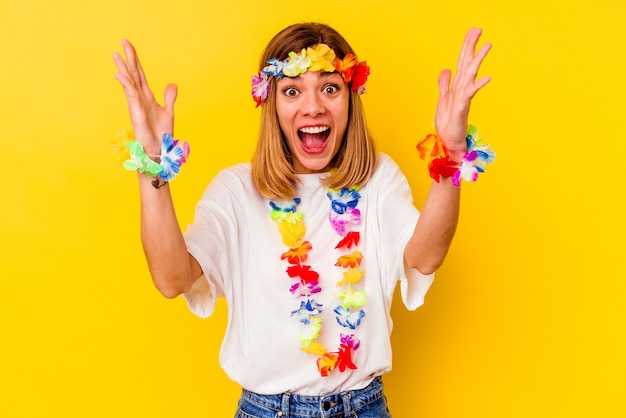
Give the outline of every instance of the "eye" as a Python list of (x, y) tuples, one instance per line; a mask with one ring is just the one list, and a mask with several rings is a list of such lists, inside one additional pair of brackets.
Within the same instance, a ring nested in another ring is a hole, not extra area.
[(283, 90), (283, 94), (289, 97), (296, 97), (299, 93), (297, 89), (293, 87), (289, 87)]
[(327, 94), (331, 94), (336, 93), (339, 89), (337, 85), (331, 84), (332, 85), (328, 85), (324, 86), (323, 91), (323, 92)]

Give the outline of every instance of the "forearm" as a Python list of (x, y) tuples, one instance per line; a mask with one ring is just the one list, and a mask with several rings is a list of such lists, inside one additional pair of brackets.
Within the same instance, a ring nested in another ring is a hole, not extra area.
[(406, 263), (411, 267), (415, 268), (424, 274), (429, 274), (435, 271), (443, 262), (449, 249), (457, 227), (460, 207), (460, 189), (454, 186), (450, 178), (442, 178), (439, 183), (433, 181), (427, 198), (412, 236), (405, 247), (404, 256)]
[(166, 297), (171, 298), (189, 290), (198, 273), (193, 273), (189, 255), (176, 216), (168, 183), (157, 189), (150, 183), (156, 179), (139, 174), (139, 181), (141, 200), (141, 238), (145, 254), (153, 281), (158, 290)]

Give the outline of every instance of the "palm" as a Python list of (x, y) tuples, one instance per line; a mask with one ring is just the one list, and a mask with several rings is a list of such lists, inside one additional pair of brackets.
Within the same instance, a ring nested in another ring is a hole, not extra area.
[(177, 93), (177, 87), (173, 84), (168, 85), (165, 90), (163, 107), (158, 104), (149, 86), (133, 45), (127, 41), (123, 41), (125, 59), (116, 53), (112, 56), (119, 72), (115, 76), (124, 89), (135, 137), (141, 143), (148, 154), (159, 154), (162, 133), (173, 133), (174, 113), (174, 105)]
[(451, 83), (451, 70), (442, 70), (438, 81), (440, 93), (436, 112), (435, 123), (438, 134), (447, 148), (453, 156), (465, 153), (466, 148), (465, 138), (471, 101), (477, 92), (490, 81), (490, 77), (483, 77), (476, 81), (478, 71), (483, 60), (491, 48), (491, 44), (484, 44), (477, 53), (476, 46), (482, 32), (479, 28), (472, 28), (466, 34), (457, 65), (457, 71)]

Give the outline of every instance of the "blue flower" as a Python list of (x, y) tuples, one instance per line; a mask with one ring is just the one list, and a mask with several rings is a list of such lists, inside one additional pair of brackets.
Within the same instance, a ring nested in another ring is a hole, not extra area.
[(273, 58), (267, 61), (269, 65), (263, 68), (262, 72), (267, 75), (278, 77), (279, 79), (283, 77), (283, 68), (285, 67), (286, 63), (275, 58)]
[(358, 192), (356, 187), (350, 188), (343, 188), (339, 191), (331, 190), (326, 194), (331, 201), (331, 207), (334, 212), (338, 214), (343, 214), (350, 209), (354, 209), (356, 207), (361, 196)]
[(307, 301), (301, 301), (300, 307), (297, 309), (292, 311), (291, 314), (292, 316), (297, 315), (299, 316), (299, 321), (307, 326), (310, 322), (310, 318), (311, 316), (320, 314), (322, 312), (320, 308), (324, 305), (317, 303), (312, 299), (308, 299)]
[(466, 136), (466, 142), (469, 156), (474, 150), (477, 154), (472, 159), (474, 165), (477, 172), (482, 173), (485, 171), (485, 166), (492, 163), (495, 159), (496, 155), (494, 151), (490, 149), (488, 144), (484, 145), (482, 139), (479, 134), (477, 129), (474, 126), (470, 125)]
[(163, 168), (161, 172), (159, 172), (159, 177), (166, 182), (171, 181), (180, 171), (181, 165), (185, 162), (189, 152), (189, 145), (185, 142), (179, 143), (179, 141), (174, 139), (171, 134), (165, 133), (162, 138), (162, 151), (160, 164)]
[(362, 309), (356, 312), (352, 313), (347, 309), (340, 305), (335, 308), (334, 311), (337, 315), (336, 319), (339, 324), (344, 327), (347, 327), (351, 329), (355, 329), (360, 325), (361, 319), (365, 316), (365, 312)]
[(270, 206), (271, 206), (272, 210), (276, 211), (287, 212), (295, 212), (297, 206), (301, 200), (300, 198), (296, 198), (292, 200), (285, 200), (276, 202), (272, 201), (269, 202)]

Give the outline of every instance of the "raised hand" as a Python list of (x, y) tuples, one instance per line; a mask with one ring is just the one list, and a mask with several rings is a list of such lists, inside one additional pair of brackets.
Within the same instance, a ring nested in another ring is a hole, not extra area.
[(490, 81), (490, 77), (486, 76), (476, 80), (477, 74), (484, 59), (491, 48), (491, 44), (485, 44), (476, 53), (476, 47), (483, 30), (478, 28), (472, 28), (466, 34), (458, 61), (456, 73), (451, 83), (451, 72), (448, 68), (440, 73), (438, 81), (440, 93), (437, 106), (435, 121), (436, 128), (439, 136), (450, 153), (452, 159), (456, 161), (460, 160), (466, 152), (466, 132), (471, 101), (477, 92)]
[(161, 138), (164, 133), (173, 134), (174, 114), (174, 105), (177, 94), (177, 85), (169, 84), (165, 89), (163, 106), (159, 105), (147, 83), (145, 75), (135, 49), (129, 41), (123, 39), (122, 44), (124, 51), (125, 59), (118, 53), (113, 53), (113, 59), (119, 72), (114, 75), (122, 86), (125, 94), (136, 140), (142, 144), (147, 154), (152, 155), (159, 155), (161, 151)]

